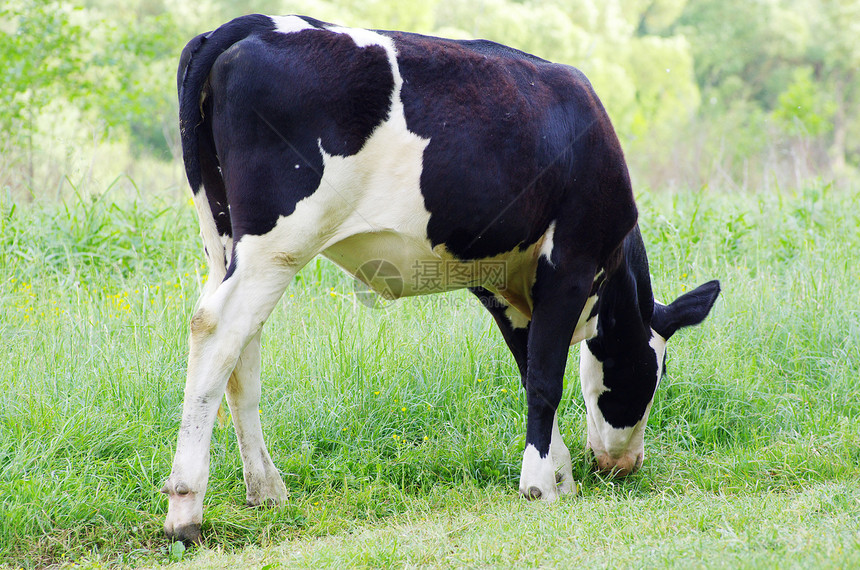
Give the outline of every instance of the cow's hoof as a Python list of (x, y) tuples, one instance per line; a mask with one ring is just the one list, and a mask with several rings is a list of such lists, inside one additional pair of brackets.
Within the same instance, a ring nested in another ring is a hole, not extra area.
[(529, 444), (524, 451), (519, 487), (520, 494), (527, 499), (532, 500), (539, 499), (545, 502), (551, 502), (558, 498), (558, 487), (556, 481), (556, 473), (550, 456), (541, 457), (535, 447)]
[(201, 524), (187, 524), (169, 529), (165, 528), (165, 533), (172, 542), (180, 541), (187, 545), (193, 544), (198, 545), (202, 543)]
[(539, 501), (547, 503), (551, 503), (558, 499), (560, 495), (556, 486), (554, 485), (546, 491), (537, 485), (530, 485), (524, 488), (522, 486), (519, 491), (521, 496), (527, 500), (532, 501)]
[(571, 493), (576, 494), (577, 490), (577, 486), (573, 479), (572, 474), (569, 470), (567, 473), (557, 472), (556, 475), (556, 484), (559, 496), (567, 495)]
[(246, 495), (246, 507), (276, 507), (286, 503), (288, 495), (285, 485), (279, 475), (275, 475), (266, 480), (256, 481), (247, 477), (245, 481), (254, 481), (249, 487), (248, 493)]
[(245, 504), (246, 508), (274, 508), (279, 506), (283, 503), (279, 499), (271, 498), (266, 498), (262, 499), (258, 498), (247, 498)]

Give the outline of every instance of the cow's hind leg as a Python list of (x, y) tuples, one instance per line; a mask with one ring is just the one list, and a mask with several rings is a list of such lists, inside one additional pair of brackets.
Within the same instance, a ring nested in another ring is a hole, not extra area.
[(542, 258), (539, 262), (533, 293), (534, 307), (528, 338), (528, 359), (525, 384), (528, 409), (526, 440), (519, 489), (524, 496), (531, 499), (538, 498), (551, 501), (572, 489), (572, 472), (570, 454), (563, 442), (558, 427), (557, 414), (563, 391), (563, 378), (570, 342), (588, 295), (595, 272), (595, 265), (585, 262), (570, 262), (553, 265)]
[[(165, 525), (166, 534), (176, 540), (199, 542), (203, 500), (208, 482), (210, 447), (213, 424), (230, 376), (236, 368), (239, 358), (251, 340), (258, 335), (264, 322), (286, 287), (301, 265), (279, 263), (283, 256), (273, 259), (266, 255), (248, 256), (252, 263), (239, 262), (233, 274), (221, 283), (213, 293), (205, 297), (191, 321), (190, 347), (182, 417), (172, 471), (163, 489), (169, 496), (169, 505)], [(248, 377), (248, 364), (239, 365), (240, 377)], [(244, 430), (247, 424), (247, 413), (242, 412), (240, 422)], [(260, 350), (251, 346), (252, 354)], [(257, 369), (259, 365), (254, 363), (250, 368)]]
[[(472, 288), (471, 290), (479, 299), (495, 320), (506, 342), (514, 357), (521, 375), (521, 383), (527, 388), (528, 364), (528, 337), (531, 323), (527, 318), (519, 313), (502, 298), (483, 288)], [(550, 450), (558, 494), (567, 494), (573, 487), (572, 465), (570, 453), (561, 436), (556, 413), (553, 420)]]
[(259, 407), (261, 396), (261, 332), (257, 332), (244, 349), (227, 383), (226, 395), (232, 418), (243, 463), (243, 474), (246, 487), (246, 501), (248, 506), (275, 505), (283, 503), (286, 499), (286, 489), (278, 471), (272, 461), (266, 446), (262, 432)]

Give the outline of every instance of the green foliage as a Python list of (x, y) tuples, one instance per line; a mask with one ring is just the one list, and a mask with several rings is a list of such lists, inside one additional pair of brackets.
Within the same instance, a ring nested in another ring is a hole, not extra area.
[[(649, 187), (675, 184), (699, 186), (717, 180), (730, 187), (796, 185), (817, 174), (850, 185), (860, 163), (860, 53), (857, 40), (860, 5), (851, 0), (775, 0), (761, 3), (734, 0), (508, 0), (399, 2), (395, 0), (262, 0), (253, 9), (271, 13), (302, 13), (340, 24), (385, 29), (400, 29), (457, 38), (488, 38), (585, 71), (608, 110), (630, 159), (635, 181)], [(121, 6), (104, 0), (68, 4), (47, 0), (15, 0), (0, 7), (0, 119), (8, 163), (23, 152), (31, 180), (39, 163), (52, 158), (36, 155), (54, 147), (57, 136), (72, 142), (84, 137), (123, 142), (128, 147), (129, 161), (152, 156), (166, 161), (176, 155), (174, 72), (179, 50), (189, 38), (249, 10), (231, 0), (209, 0), (191, 5), (166, 3), (161, 0), (134, 0)], [(60, 123), (63, 130), (77, 123), (81, 131), (73, 135), (54, 133)], [(110, 179), (120, 173), (115, 165), (106, 164)], [(69, 162), (60, 150), (54, 160)], [(63, 113), (63, 122), (51, 117)]]
[(182, 47), (179, 31), (170, 12), (141, 18), (105, 19), (101, 31), (107, 50), (93, 53), (93, 68), (89, 70), (84, 88), (87, 93), (86, 109), (97, 113), (107, 127), (122, 126), (127, 132), (134, 155), (150, 153), (165, 159), (171, 158), (165, 135), (165, 129), (175, 129), (175, 107), (175, 71), (177, 56)]
[(20, 140), (31, 136), (39, 127), (35, 120), (52, 103), (60, 101), (78, 108), (103, 128), (121, 129), (129, 137), (134, 151), (160, 154), (164, 158), (170, 158), (163, 131), (174, 97), (171, 92), (174, 60), (181, 45), (172, 15), (168, 12), (147, 16), (118, 12), (115, 8), (107, 14), (97, 7), (85, 7), (79, 3), (62, 3), (51, 0), (15, 0), (0, 7), (0, 63), (0, 130), (6, 134), (8, 144), (21, 144)]
[(76, 21), (77, 12), (70, 5), (50, 0), (13, 0), (0, 6), (0, 99), (0, 132), (11, 133), (22, 123), (32, 128), (32, 119), (49, 103), (55, 98), (74, 94), (76, 86), (80, 84), (84, 59), (78, 47), (85, 32)]
[(787, 9), (780, 2), (750, 2), (742, 0), (696, 0), (688, 4), (675, 29), (691, 39), (697, 79), (708, 97), (718, 95), (722, 108), (738, 98), (751, 98), (766, 107), (771, 107), (780, 90), (780, 85), (769, 85), (774, 76), (779, 77), (804, 53), (809, 31), (800, 15)]
[(773, 115), (780, 123), (782, 128), (793, 134), (818, 136), (831, 131), (833, 127), (832, 120), (834, 113), (834, 106), (832, 101), (827, 101), (824, 95), (817, 87), (813, 80), (813, 70), (809, 67), (795, 69), (791, 82), (779, 96)]
[[(803, 141), (803, 156), (795, 156), (793, 169), (802, 161), (828, 176), (846, 176), (849, 159), (858, 166), (856, 158), (860, 153), (860, 137), (848, 134), (860, 132), (860, 73), (860, 49), (856, 40), (859, 32), (860, 6), (854, 1), (792, 0), (749, 2), (738, 0), (696, 0), (689, 2), (673, 30), (687, 37), (691, 43), (697, 78), (705, 103), (702, 114), (710, 124), (717, 125), (729, 114), (762, 113), (769, 115), (776, 128), (764, 125), (766, 136), (761, 138), (762, 126), (755, 120), (726, 137), (725, 144), (744, 146), (746, 153), (736, 153), (724, 167), (734, 179), (740, 178), (739, 166), (746, 167), (750, 160), (765, 161), (766, 168), (781, 170), (771, 157), (779, 153), (798, 153), (798, 141)], [(747, 144), (756, 139), (761, 140), (759, 145)]]

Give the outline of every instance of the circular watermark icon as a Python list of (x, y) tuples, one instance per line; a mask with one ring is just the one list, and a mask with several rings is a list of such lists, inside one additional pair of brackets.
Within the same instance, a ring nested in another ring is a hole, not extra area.
[(393, 303), (393, 301), (401, 297), (404, 290), (404, 282), (399, 270), (395, 265), (385, 260), (376, 259), (365, 262), (355, 271), (353, 289), (356, 299), (362, 304), (373, 309), (385, 308)]

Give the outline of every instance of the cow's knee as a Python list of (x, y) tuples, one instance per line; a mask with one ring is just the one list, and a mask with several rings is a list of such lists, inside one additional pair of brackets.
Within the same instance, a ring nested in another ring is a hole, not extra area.
[(192, 338), (204, 338), (212, 334), (215, 330), (217, 323), (217, 319), (212, 311), (201, 306), (195, 313), (190, 322), (190, 327)]

